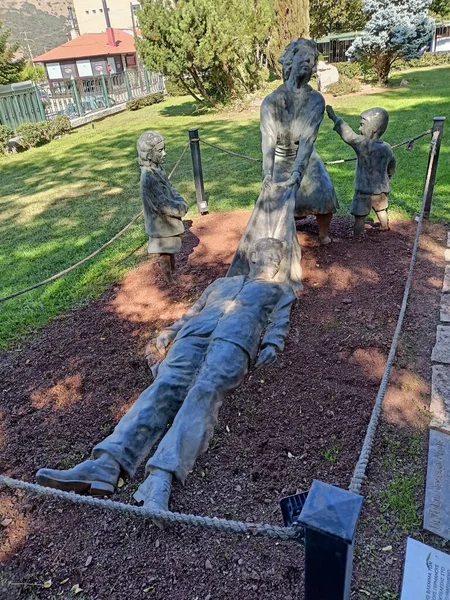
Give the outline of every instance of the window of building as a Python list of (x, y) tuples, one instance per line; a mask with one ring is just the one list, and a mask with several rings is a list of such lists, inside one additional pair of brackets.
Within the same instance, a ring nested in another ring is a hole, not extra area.
[(103, 13), (103, 9), (99, 9), (99, 12), (102, 13)]
[(86, 10), (85, 13), (88, 14), (89, 14), (89, 10)]
[(136, 64), (136, 56), (132, 55), (130, 56), (126, 56), (126, 65), (129, 66), (135, 66)]
[(92, 10), (93, 14), (96, 14), (96, 10), (94, 9)]

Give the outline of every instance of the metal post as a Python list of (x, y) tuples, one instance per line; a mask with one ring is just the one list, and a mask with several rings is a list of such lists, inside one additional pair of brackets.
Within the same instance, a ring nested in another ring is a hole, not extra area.
[(72, 93), (75, 105), (79, 116), (83, 116), (83, 111), (78, 89), (77, 86), (76, 82), (73, 76), (71, 76), (71, 81)]
[(104, 74), (101, 74), (100, 76), (102, 91), (105, 102), (107, 108), (109, 108), (111, 105), (110, 99), (108, 95), (108, 91), (106, 83)]
[[(433, 135), (435, 131), (439, 131), (439, 136), (436, 142), (436, 149), (431, 170), (429, 184), (426, 195), (426, 199), (424, 211), (424, 218), (428, 219), (430, 215), (435, 182), (438, 164), (440, 148), (444, 127), (446, 117), (434, 117), (433, 122)], [(428, 162), (427, 172), (430, 165), (430, 160), (432, 160), (431, 147)]]
[(129, 101), (132, 99), (132, 95), (130, 83), (127, 69), (125, 67), (124, 72), (125, 82), (127, 91), (128, 101)]
[(314, 480), (297, 523), (305, 528), (305, 600), (350, 600), (354, 542), (356, 527), (363, 500), (362, 496), (353, 493), (319, 481)]
[(144, 71), (143, 69), (144, 74), (144, 78), (146, 90), (146, 93), (149, 94), (151, 90), (150, 87), (149, 75), (147, 70), (144, 66)]
[(203, 215), (208, 213), (208, 207), (205, 195), (200, 151), (199, 140), (199, 133), (197, 128), (189, 129), (189, 136), (193, 169), (195, 189), (196, 193), (196, 199), (199, 212)]
[(37, 103), (37, 105), (41, 119), (44, 121), (46, 120), (46, 116), (45, 109), (43, 103), (43, 102), (39, 93), (38, 87), (34, 82), (33, 86)]

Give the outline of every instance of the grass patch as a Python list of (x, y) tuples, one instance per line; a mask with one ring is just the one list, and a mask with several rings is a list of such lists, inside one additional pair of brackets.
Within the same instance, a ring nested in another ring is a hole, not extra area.
[[(135, 142), (145, 128), (153, 128), (165, 136), (168, 150), (167, 171), (174, 165), (184, 146), (189, 128), (198, 127), (202, 138), (249, 156), (260, 157), (259, 109), (255, 108), (242, 112), (216, 114), (195, 112), (195, 104), (187, 97), (181, 97), (134, 112), (125, 112), (76, 130), (68, 136), (22, 154), (1, 157), (0, 202), (0, 297), (38, 282), (71, 265), (92, 252), (113, 236), (141, 209), (139, 194), (139, 171), (136, 161)], [(131, 228), (126, 235), (89, 263), (51, 284), (0, 305), (0, 349), (11, 347), (61, 313), (97, 297), (146, 253), (137, 251), (146, 243), (142, 220)], [(375, 94), (334, 98), (333, 106), (353, 127), (357, 126), (359, 113), (372, 106), (383, 106), (389, 111), (391, 120), (385, 139), (394, 144), (430, 127), (434, 116), (448, 113), (448, 81), (450, 66), (404, 73), (393, 78), (393, 84), (406, 77), (411, 84), (403, 88), (386, 88)], [(223, 154), (202, 145), (203, 169), (210, 212), (252, 208), (259, 191), (262, 165)], [(414, 152), (397, 151), (398, 171), (392, 182), (391, 211), (394, 215), (409, 216), (418, 210), (423, 189), (428, 150), (428, 138), (416, 143)], [(432, 217), (447, 220), (446, 200), (450, 193), (449, 149), (444, 137)], [(332, 123), (325, 117), (317, 142), (317, 149), (325, 161), (353, 155), (352, 151), (332, 130)], [(328, 167), (341, 204), (340, 213), (346, 215), (352, 196), (355, 163), (348, 163)], [(187, 152), (173, 182), (192, 208), (188, 216), (196, 216), (195, 195), (189, 154)]]
[(421, 520), (419, 516), (419, 509), (416, 497), (420, 482), (420, 476), (412, 474), (398, 474), (389, 483), (387, 487), (382, 493), (380, 497), (380, 509), (382, 513), (390, 512), (390, 519), (395, 520), (398, 529), (404, 533), (408, 533), (413, 530), (421, 526)]

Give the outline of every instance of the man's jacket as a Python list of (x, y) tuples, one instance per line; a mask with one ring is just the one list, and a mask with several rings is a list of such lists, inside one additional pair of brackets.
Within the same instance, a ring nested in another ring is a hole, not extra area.
[(175, 341), (192, 335), (225, 340), (237, 345), (246, 351), (253, 361), (259, 349), (271, 343), (281, 352), (284, 347), (284, 341), (289, 328), (289, 319), (291, 306), (296, 297), (292, 288), (289, 284), (255, 280), (241, 276), (236, 276), (218, 279), (208, 286), (199, 299), (183, 317), (166, 330), (176, 333)]

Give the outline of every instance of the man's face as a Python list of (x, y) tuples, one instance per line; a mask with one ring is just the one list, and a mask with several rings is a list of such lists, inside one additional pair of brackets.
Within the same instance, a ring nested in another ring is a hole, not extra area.
[(275, 277), (279, 270), (282, 257), (280, 250), (276, 248), (268, 248), (270, 249), (261, 250), (254, 252), (254, 267), (255, 273), (258, 278), (270, 280)]
[(164, 141), (162, 140), (155, 145), (153, 150), (152, 157), (153, 162), (158, 165), (163, 164), (166, 156), (165, 145)]

